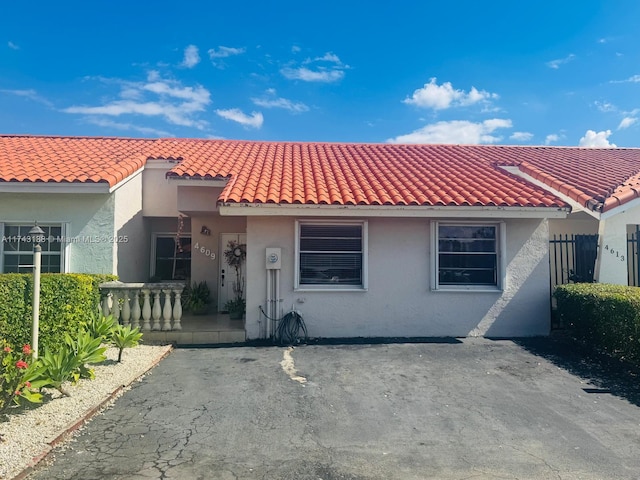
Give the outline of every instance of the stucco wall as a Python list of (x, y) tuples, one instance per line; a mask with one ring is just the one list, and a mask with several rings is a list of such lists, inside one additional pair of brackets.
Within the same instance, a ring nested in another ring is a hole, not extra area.
[(149, 264), (149, 253), (150, 243), (142, 212), (142, 172), (129, 180), (114, 192), (115, 209), (114, 214), (114, 246), (115, 250), (114, 259), (114, 269), (122, 282), (143, 282), (148, 280)]
[(596, 263), (596, 275), (599, 282), (604, 283), (610, 283), (624, 285), (628, 285), (627, 233), (629, 229), (629, 225), (635, 225), (640, 223), (640, 201), (634, 201), (629, 204), (625, 210), (617, 210), (615, 215), (608, 217), (601, 221), (599, 230), (600, 238), (599, 249), (600, 257)]
[(178, 204), (177, 184), (166, 179), (166, 174), (176, 163), (159, 160), (149, 160), (142, 174), (142, 207), (143, 215), (149, 217), (177, 217), (179, 213), (177, 208)]
[(549, 230), (550, 238), (552, 238), (554, 234), (556, 235), (589, 234), (598, 234), (598, 220), (592, 216), (584, 212), (578, 212), (568, 215), (566, 219), (549, 219)]
[(248, 217), (247, 222), (247, 301), (246, 328), (247, 338), (257, 338), (260, 334), (260, 306), (265, 304), (266, 292), (265, 247), (282, 247), (281, 294), (283, 312), (289, 311), (293, 306), (301, 312), (312, 337), (447, 336), (485, 335), (490, 337), (543, 335), (549, 332), (550, 309), (548, 259), (548, 224), (546, 220), (506, 220), (506, 269), (507, 284), (503, 292), (457, 292), (435, 291), (430, 290), (429, 219), (370, 218), (368, 224), (369, 273), (367, 291), (341, 292), (294, 291), (295, 218)]
[(51, 223), (68, 223), (67, 239), (69, 242), (67, 251), (68, 257), (69, 271), (79, 273), (116, 273), (114, 269), (114, 242), (107, 242), (114, 234), (114, 218), (115, 200), (113, 194), (20, 194), (0, 193), (0, 221), (7, 222), (32, 223), (36, 220), (42, 224)]

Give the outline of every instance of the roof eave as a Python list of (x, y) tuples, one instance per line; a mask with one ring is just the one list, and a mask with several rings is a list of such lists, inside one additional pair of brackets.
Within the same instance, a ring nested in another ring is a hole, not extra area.
[(517, 207), (495, 206), (445, 206), (395, 205), (349, 205), (285, 204), (231, 203), (219, 202), (219, 211), (221, 215), (232, 216), (337, 216), (354, 217), (384, 217), (449, 218), (565, 218), (570, 212), (570, 208), (557, 206), (549, 207)]

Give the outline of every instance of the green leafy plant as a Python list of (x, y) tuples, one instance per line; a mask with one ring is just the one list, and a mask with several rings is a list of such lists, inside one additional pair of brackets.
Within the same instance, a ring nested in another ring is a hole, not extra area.
[(43, 354), (39, 359), (44, 369), (44, 376), (49, 380), (46, 386), (50, 386), (56, 389), (65, 396), (70, 396), (69, 392), (63, 385), (70, 380), (74, 385), (79, 380), (80, 376), (76, 357), (71, 350), (66, 344), (62, 344), (58, 350), (54, 353), (46, 346)]
[(94, 369), (88, 368), (87, 364), (96, 364), (106, 360), (106, 347), (101, 346), (102, 342), (101, 337), (95, 338), (87, 331), (81, 331), (74, 340), (69, 334), (66, 334), (64, 343), (60, 345), (54, 353), (46, 346), (44, 354), (40, 359), (43, 368), (42, 377), (47, 382), (45, 386), (50, 386), (56, 389), (66, 396), (71, 395), (64, 385), (67, 381), (76, 384), (82, 378), (95, 379)]
[(102, 337), (93, 337), (88, 331), (81, 331), (74, 341), (68, 334), (64, 340), (69, 350), (70, 354), (74, 356), (77, 366), (77, 370), (81, 378), (95, 379), (94, 370), (87, 367), (87, 364), (95, 364), (103, 362), (106, 358), (105, 354), (107, 347), (100, 346), (103, 342)]
[(245, 312), (246, 304), (245, 299), (241, 297), (236, 297), (236, 298), (229, 300), (225, 303), (224, 309), (229, 312), (231, 318), (240, 319)]
[(131, 348), (137, 346), (142, 336), (142, 334), (137, 327), (132, 329), (130, 325), (125, 326), (117, 325), (113, 330), (111, 338), (111, 342), (119, 349), (118, 358), (117, 362), (121, 362), (124, 348)]
[(14, 351), (6, 341), (1, 341), (0, 345), (2, 349), (0, 352), (0, 413), (4, 413), (12, 404), (20, 404), (20, 400), (23, 399), (33, 403), (42, 403), (42, 395), (37, 391), (40, 387), (45, 385), (47, 381), (41, 379), (42, 375), (42, 368), (38, 362), (32, 361), (32, 351), (29, 344), (24, 345), (21, 352)]
[(187, 310), (195, 314), (204, 313), (210, 301), (210, 291), (206, 281), (202, 281), (200, 282), (194, 282), (190, 288), (188, 288), (184, 296), (186, 297), (183, 307)]
[(105, 316), (99, 313), (92, 316), (89, 321), (88, 320), (84, 326), (85, 330), (94, 338), (100, 338), (102, 342), (108, 342), (111, 337), (113, 329), (117, 324), (112, 315)]

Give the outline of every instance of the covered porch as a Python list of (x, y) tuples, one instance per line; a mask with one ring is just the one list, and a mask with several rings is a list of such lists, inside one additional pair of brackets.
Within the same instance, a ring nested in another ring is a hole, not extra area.
[(172, 343), (178, 345), (196, 345), (245, 342), (245, 319), (231, 319), (229, 313), (217, 313), (209, 312), (197, 315), (190, 312), (183, 312), (182, 294), (186, 284), (177, 282), (137, 283), (125, 283), (116, 281), (101, 284), (102, 301), (100, 307), (101, 313), (106, 316), (111, 315), (121, 324), (139, 328), (143, 335), (143, 343)]

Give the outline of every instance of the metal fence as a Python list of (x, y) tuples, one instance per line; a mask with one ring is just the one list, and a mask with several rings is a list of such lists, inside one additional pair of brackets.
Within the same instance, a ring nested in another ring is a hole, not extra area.
[(640, 248), (640, 226), (636, 226), (636, 231), (629, 234), (627, 238), (627, 254), (628, 266), (627, 270), (628, 274), (628, 285), (633, 286), (640, 286), (640, 272), (638, 259)]
[(595, 263), (597, 255), (598, 245), (598, 235), (554, 235), (550, 241), (550, 254), (549, 258), (551, 277), (551, 291), (555, 286), (572, 282), (593, 282), (594, 278)]

